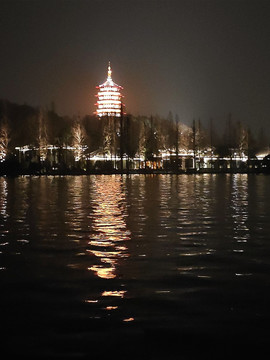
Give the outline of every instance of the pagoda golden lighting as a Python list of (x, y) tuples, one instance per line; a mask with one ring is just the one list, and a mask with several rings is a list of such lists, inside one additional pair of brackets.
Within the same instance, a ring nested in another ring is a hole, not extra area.
[(96, 87), (99, 89), (97, 96), (98, 100), (96, 104), (97, 108), (96, 113), (99, 117), (106, 116), (115, 116), (120, 117), (121, 115), (122, 94), (121, 93), (122, 87), (113, 82), (112, 77), (111, 78), (112, 72), (111, 67), (109, 61), (108, 70), (108, 74), (106, 82)]

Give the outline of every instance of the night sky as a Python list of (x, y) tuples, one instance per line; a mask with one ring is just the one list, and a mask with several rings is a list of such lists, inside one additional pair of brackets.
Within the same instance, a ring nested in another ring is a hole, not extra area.
[(200, 119), (207, 124), (212, 117), (217, 126), (224, 124), (231, 111), (233, 119), (242, 121), (253, 129), (263, 127), (270, 132), (270, 1), (176, 0), (66, 0), (6, 1), (0, 0), (0, 44), (1, 48), (0, 65), (0, 98), (19, 103), (27, 103), (34, 106), (49, 106), (53, 100), (60, 115), (86, 115), (94, 112), (96, 86), (105, 81), (108, 61), (111, 60), (113, 81), (124, 87), (126, 111), (133, 114), (168, 116), (169, 110), (178, 115), (180, 120), (191, 125), (193, 118)]

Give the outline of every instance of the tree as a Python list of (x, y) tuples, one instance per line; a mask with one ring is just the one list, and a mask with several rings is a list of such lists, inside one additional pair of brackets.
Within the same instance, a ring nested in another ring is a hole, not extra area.
[(193, 155), (194, 169), (196, 169), (196, 146), (197, 148), (196, 139), (196, 124), (195, 119), (193, 119), (192, 130), (192, 139), (193, 151)]
[(151, 115), (150, 120), (150, 124), (146, 138), (146, 147), (145, 156), (146, 160), (153, 160), (154, 156), (158, 151), (157, 140), (157, 132), (155, 131), (153, 118)]
[(9, 130), (8, 125), (6, 120), (3, 120), (5, 121), (1, 124), (0, 131), (0, 162), (4, 161), (6, 159), (8, 152), (8, 147), (10, 139), (9, 136)]
[(79, 118), (77, 118), (73, 126), (72, 131), (73, 141), (74, 153), (75, 161), (79, 161), (82, 159), (83, 151), (83, 147), (85, 139), (85, 130), (82, 124), (81, 123)]
[(175, 134), (175, 140), (176, 156), (176, 171), (178, 171), (179, 167), (179, 118), (177, 114), (176, 113), (175, 121), (175, 125), (176, 129)]
[(241, 121), (238, 121), (236, 127), (237, 144), (236, 142), (238, 152), (240, 157), (241, 157), (248, 154), (248, 131), (243, 125)]
[(266, 149), (269, 150), (269, 140), (267, 136), (266, 135), (267, 133), (263, 127), (261, 127), (258, 132), (257, 137), (258, 151), (265, 152)]
[(47, 127), (46, 116), (44, 110), (40, 109), (38, 119), (38, 134), (37, 138), (39, 150), (40, 161), (45, 161), (45, 160), (47, 156), (48, 140)]
[(104, 155), (108, 155), (112, 158), (116, 156), (117, 148), (117, 139), (116, 137), (119, 132), (118, 130), (119, 126), (117, 126), (115, 117), (113, 116), (105, 116), (102, 118), (103, 124), (103, 149)]
[(146, 128), (145, 119), (141, 118), (139, 118), (138, 121), (139, 130), (138, 145), (138, 156), (141, 158), (145, 159), (146, 145)]
[(124, 140), (124, 123), (123, 125), (124, 117), (123, 109), (123, 105), (121, 102), (121, 108), (120, 125), (120, 131), (119, 136), (120, 134), (120, 168), (122, 172), (123, 170), (123, 163), (124, 145), (125, 145)]

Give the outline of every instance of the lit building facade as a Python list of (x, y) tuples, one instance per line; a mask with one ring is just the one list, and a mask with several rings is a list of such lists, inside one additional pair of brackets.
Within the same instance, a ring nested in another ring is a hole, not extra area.
[(97, 85), (98, 92), (97, 97), (98, 99), (96, 104), (97, 108), (95, 113), (100, 117), (105, 116), (114, 116), (119, 117), (121, 116), (122, 100), (123, 97), (121, 93), (123, 87), (118, 85), (114, 83), (111, 76), (112, 72), (111, 67), (109, 62), (108, 69), (108, 74), (106, 82), (98, 86)]

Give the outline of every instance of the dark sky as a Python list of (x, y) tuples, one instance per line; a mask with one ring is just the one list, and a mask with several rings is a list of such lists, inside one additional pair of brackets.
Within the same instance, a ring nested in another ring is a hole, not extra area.
[(234, 120), (241, 120), (251, 127), (263, 127), (270, 132), (270, 0), (248, 0), (103, 0), (43, 0), (28, 1), (0, 0), (0, 97), (14, 102), (45, 106), (55, 102), (57, 111), (62, 115), (92, 114), (94, 109), (96, 86), (106, 80), (107, 62), (111, 60), (113, 81), (124, 87), (125, 102), (128, 113), (167, 116), (170, 110), (184, 122), (190, 125), (193, 118), (200, 119), (207, 124), (211, 116), (217, 124), (224, 124), (230, 111)]

